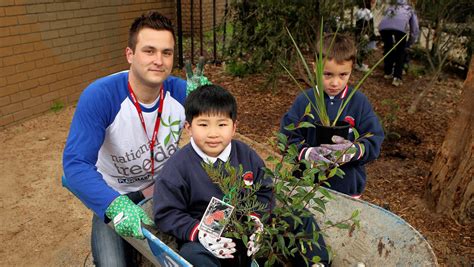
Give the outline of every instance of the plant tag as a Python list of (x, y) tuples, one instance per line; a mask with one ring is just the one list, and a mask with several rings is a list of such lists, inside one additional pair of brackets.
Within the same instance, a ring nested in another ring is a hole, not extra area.
[(216, 238), (220, 237), (233, 211), (234, 206), (228, 204), (219, 199), (212, 197), (200, 222), (198, 229), (207, 233)]

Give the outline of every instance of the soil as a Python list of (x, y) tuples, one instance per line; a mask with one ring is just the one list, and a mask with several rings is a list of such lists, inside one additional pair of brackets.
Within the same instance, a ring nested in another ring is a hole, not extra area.
[[(424, 200), (424, 185), (437, 151), (442, 143), (449, 124), (453, 120), (461, 93), (463, 80), (457, 77), (445, 76), (434, 84), (414, 115), (409, 115), (406, 110), (414, 99), (429, 82), (430, 77), (415, 77), (411, 74), (405, 76), (403, 85), (397, 88), (390, 85), (390, 81), (384, 80), (380, 66), (364, 84), (362, 92), (367, 95), (379, 117), (386, 121), (385, 126), (391, 138), (385, 140), (378, 160), (368, 164), (368, 183), (363, 199), (387, 209), (400, 216), (426, 237), (442, 266), (472, 266), (474, 262), (474, 225), (462, 226), (452, 219), (435, 213)], [(62, 167), (61, 162), (63, 150), (74, 108), (70, 106), (58, 112), (51, 112), (0, 131), (1, 150), (0, 161), (2, 171), (0, 193), (1, 222), (0, 266), (80, 266), (90, 261), (90, 229), (91, 213), (70, 193), (61, 186)], [(299, 92), (291, 80), (278, 79), (276, 90), (262, 90), (266, 81), (265, 76), (255, 75), (244, 78), (232, 77), (226, 73), (223, 66), (208, 66), (205, 71), (210, 80), (227, 88), (236, 96), (239, 104), (239, 133), (265, 145), (274, 137), (274, 132), (279, 129), (279, 120)], [(362, 77), (361, 73), (354, 72), (350, 81), (355, 82)]]

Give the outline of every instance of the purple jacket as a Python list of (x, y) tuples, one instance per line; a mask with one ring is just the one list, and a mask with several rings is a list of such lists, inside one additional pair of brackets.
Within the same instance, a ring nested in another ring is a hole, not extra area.
[(409, 42), (414, 43), (417, 39), (419, 35), (419, 29), (418, 20), (414, 10), (407, 2), (406, 0), (397, 0), (397, 5), (390, 5), (384, 13), (384, 16), (380, 23), (378, 27), (379, 31), (384, 30), (397, 30), (406, 33), (410, 30), (410, 37)]

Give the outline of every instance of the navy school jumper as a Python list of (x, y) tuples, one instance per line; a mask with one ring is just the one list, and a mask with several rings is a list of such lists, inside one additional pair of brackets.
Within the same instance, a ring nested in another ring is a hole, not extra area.
[[(383, 129), (367, 97), (358, 90), (347, 105), (339, 118), (348, 122), (356, 129), (361, 136), (367, 133), (372, 133), (374, 136), (358, 141), (363, 145), (364, 151), (358, 143), (356, 146), (357, 151), (352, 160), (341, 167), (345, 174), (343, 178), (336, 176), (329, 179), (330, 188), (336, 191), (353, 196), (360, 196), (365, 189), (366, 179), (365, 164), (375, 159), (379, 156), (382, 142), (384, 138), (384, 134)], [(307, 116), (303, 118), (305, 109), (309, 102), (307, 97), (302, 93), (300, 93), (288, 111), (284, 115), (281, 120), (280, 127), (280, 132), (288, 136), (290, 143), (298, 144), (300, 155), (304, 154), (306, 148), (316, 146), (316, 132), (315, 128), (302, 128), (292, 131), (285, 130), (284, 127), (292, 123), (295, 125), (300, 121), (315, 123), (320, 119), (312, 107), (311, 112), (314, 116), (314, 120)], [(343, 91), (332, 99), (325, 93), (325, 102), (328, 115), (332, 122), (336, 116), (339, 107), (354, 88), (346, 87)], [(312, 88), (305, 91), (309, 96), (312, 102), (315, 103), (315, 98)], [(349, 140), (353, 141), (355, 137), (352, 131), (350, 131)]]

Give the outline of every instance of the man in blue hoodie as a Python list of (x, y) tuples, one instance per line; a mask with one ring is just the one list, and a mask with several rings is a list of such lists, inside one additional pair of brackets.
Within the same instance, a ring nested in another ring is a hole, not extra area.
[[(391, 4), (384, 13), (384, 16), (378, 27), (384, 44), (384, 55), (388, 53), (393, 47), (397, 43), (402, 40), (398, 46), (384, 59), (384, 79), (393, 79), (391, 84), (397, 87), (402, 84), (403, 65), (405, 57), (406, 49), (418, 39), (419, 33), (419, 29), (418, 20), (414, 10), (407, 2), (406, 0), (393, 0)], [(403, 38), (409, 32), (409, 36), (408, 40)]]
[[(135, 250), (121, 237), (144, 238), (140, 225), (154, 223), (136, 203), (145, 197), (152, 195), (154, 180), (166, 161), (178, 148), (178, 133), (184, 124), (185, 115), (183, 107), (187, 92), (196, 87), (191, 80), (186, 81), (170, 75), (173, 67), (175, 36), (171, 21), (156, 11), (149, 11), (134, 20), (130, 28), (128, 44), (125, 50), (126, 59), (130, 65), (129, 70), (113, 74), (99, 79), (90, 84), (81, 95), (71, 125), (63, 156), (63, 164), (65, 179), (69, 189), (93, 212), (91, 240), (93, 258), (96, 266), (129, 266), (134, 264), (132, 256)], [(113, 220), (114, 230), (105, 224)]]

